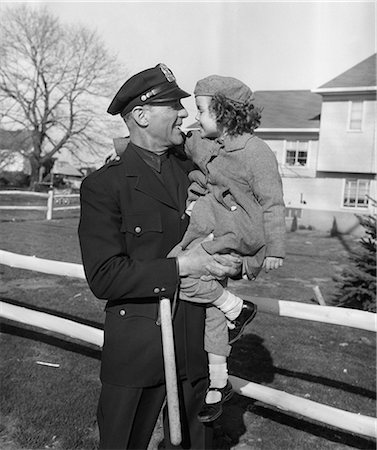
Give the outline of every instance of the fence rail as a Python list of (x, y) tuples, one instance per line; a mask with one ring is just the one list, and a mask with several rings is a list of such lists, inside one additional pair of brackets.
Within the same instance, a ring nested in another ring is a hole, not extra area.
[(42, 198), (46, 198), (47, 202), (46, 206), (12, 205), (1, 205), (0, 210), (23, 210), (28, 211), (32, 210), (39, 211), (46, 211), (46, 220), (51, 220), (53, 216), (53, 211), (77, 210), (80, 209), (80, 205), (62, 206), (55, 206), (56, 199), (61, 199), (80, 198), (79, 194), (61, 194), (55, 193), (54, 189), (50, 189), (47, 193), (42, 193), (26, 191), (0, 191), (0, 195), (8, 195), (12, 196), (19, 195), (32, 196)]
[[(229, 376), (236, 392), (240, 394), (279, 408), (284, 411), (293, 413), (351, 432), (374, 438), (377, 438), (377, 419), (371, 417), (353, 413), (315, 402), (233, 376)], [(298, 319), (312, 320), (376, 331), (376, 314), (349, 309), (345, 315), (344, 308), (332, 307), (327, 307), (319, 305), (306, 305), (302, 303), (252, 297), (254, 303), (257, 299), (259, 310), (287, 317), (294, 317)], [(99, 329), (66, 319), (23, 307), (12, 305), (5, 302), (0, 302), (0, 317), (30, 325), (75, 338), (101, 347), (103, 343), (103, 331)], [(69, 276), (84, 279), (83, 265), (49, 260), (16, 254), (0, 250), (0, 263), (8, 266), (63, 276)], [(341, 321), (346, 318), (347, 324)], [(341, 320), (337, 320), (340, 315)]]

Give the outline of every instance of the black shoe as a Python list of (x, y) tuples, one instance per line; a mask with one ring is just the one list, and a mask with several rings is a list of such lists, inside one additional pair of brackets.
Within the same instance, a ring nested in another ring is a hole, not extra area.
[(233, 344), (239, 339), (240, 339), (243, 333), (245, 328), (254, 318), (257, 312), (257, 306), (250, 302), (244, 302), (240, 315), (232, 322), (235, 324), (235, 328), (229, 330), (229, 344)]
[(207, 393), (210, 391), (217, 391), (221, 393), (221, 400), (218, 402), (210, 404), (204, 403), (202, 407), (197, 416), (200, 422), (211, 422), (217, 419), (221, 415), (223, 411), (222, 404), (233, 396), (233, 392), (231, 383), (228, 380), (226, 386), (222, 388), (211, 387), (207, 389)]

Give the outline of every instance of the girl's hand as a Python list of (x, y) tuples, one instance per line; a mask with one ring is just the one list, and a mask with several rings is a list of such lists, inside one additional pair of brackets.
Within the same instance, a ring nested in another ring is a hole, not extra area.
[(268, 272), (269, 270), (276, 269), (282, 266), (283, 264), (283, 258), (275, 257), (267, 257), (264, 259), (263, 266), (264, 270), (265, 268), (265, 272)]

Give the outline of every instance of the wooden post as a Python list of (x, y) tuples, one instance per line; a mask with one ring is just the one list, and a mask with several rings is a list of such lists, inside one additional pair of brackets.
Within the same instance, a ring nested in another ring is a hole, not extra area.
[(52, 218), (53, 204), (53, 196), (54, 192), (51, 188), (48, 192), (47, 209), (46, 219), (49, 220), (53, 219)]
[(167, 398), (170, 438), (173, 445), (179, 445), (182, 439), (181, 434), (180, 416), (178, 394), (175, 357), (173, 331), (172, 323), (170, 298), (161, 298), (160, 303), (160, 309), (161, 327), (163, 351)]
[(320, 290), (319, 286), (314, 286), (313, 289), (317, 300), (320, 305), (325, 306), (326, 306), (326, 303), (324, 299)]

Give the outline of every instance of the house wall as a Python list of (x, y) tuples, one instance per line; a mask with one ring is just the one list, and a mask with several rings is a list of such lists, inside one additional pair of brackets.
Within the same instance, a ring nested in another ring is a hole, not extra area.
[[(283, 178), (283, 186), (284, 198), (287, 209), (287, 225), (289, 228), (293, 215), (297, 215), (298, 224), (306, 227), (310, 226), (323, 231), (330, 231), (335, 217), (338, 229), (342, 233), (362, 234), (363, 230), (359, 223), (356, 214), (373, 214), (376, 212), (372, 205), (367, 208), (346, 208), (342, 206), (343, 202), (343, 195), (345, 179), (340, 177), (336, 178), (327, 178), (301, 179), (289, 178)], [(372, 180), (370, 194), (374, 198), (376, 198), (377, 186), (376, 180)]]
[(364, 100), (362, 131), (348, 130), (351, 101), (347, 99), (340, 99), (334, 100), (324, 98), (322, 105), (320, 132), (320, 141), (317, 167), (319, 171), (331, 171), (361, 173), (376, 173), (375, 158), (375, 131), (376, 101), (356, 97), (351, 100)]

